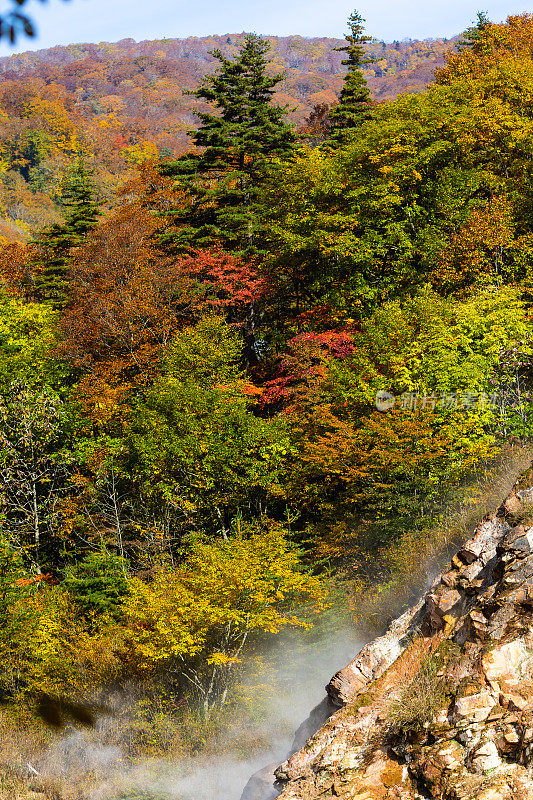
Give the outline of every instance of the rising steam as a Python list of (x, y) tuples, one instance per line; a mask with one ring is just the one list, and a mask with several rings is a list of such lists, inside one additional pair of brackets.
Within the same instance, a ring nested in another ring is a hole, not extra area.
[[(255, 746), (250, 748), (250, 731), (229, 725), (227, 748), (222, 747), (213, 755), (202, 754), (174, 761), (152, 760), (136, 765), (130, 764), (119, 747), (106, 745), (106, 726), (113, 723), (102, 719), (97, 732), (76, 731), (58, 740), (49, 750), (39, 764), (42, 773), (53, 777), (64, 785), (76, 785), (76, 775), (92, 773), (92, 787), (85, 796), (92, 800), (238, 800), (251, 775), (268, 765), (283, 762), (291, 749), (295, 731), (325, 695), (324, 688), (332, 674), (351, 660), (364, 643), (350, 627), (327, 630), (327, 621), (310, 633), (288, 633), (265, 655), (259, 679), (262, 683), (260, 709), (255, 711), (253, 722)], [(244, 680), (243, 695), (258, 679), (257, 673)]]

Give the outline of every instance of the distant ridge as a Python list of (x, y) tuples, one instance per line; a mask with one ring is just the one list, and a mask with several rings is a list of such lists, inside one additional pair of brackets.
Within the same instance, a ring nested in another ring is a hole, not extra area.
[[(209, 37), (135, 42), (128, 38), (115, 43), (81, 44), (54, 47), (0, 58), (0, 167), (0, 204), (8, 230), (0, 230), (0, 238), (18, 238), (57, 219), (60, 212), (56, 205), (57, 188), (70, 165), (73, 153), (81, 148), (96, 171), (96, 181), (111, 202), (117, 189), (136, 174), (136, 165), (156, 159), (177, 157), (192, 146), (188, 132), (197, 125), (196, 111), (209, 109), (183, 90), (194, 88), (216, 64), (209, 52), (217, 48), (230, 57), (238, 52), (245, 33)], [(342, 53), (335, 50), (344, 41), (330, 38), (270, 37), (273, 72), (287, 75), (278, 86), (274, 101), (289, 109), (288, 118), (299, 127), (317, 104), (335, 104), (343, 83)], [(367, 70), (367, 78), (375, 101), (388, 100), (403, 92), (420, 92), (429, 84), (453, 42), (441, 39), (423, 41), (375, 42), (368, 48), (376, 60)]]
[[(129, 37), (114, 43), (81, 43), (16, 54), (0, 58), (0, 70), (7, 78), (41, 72), (42, 76), (64, 84), (71, 65), (89, 60), (109, 64), (148, 57), (160, 62), (164, 59), (173, 66), (166, 71), (188, 86), (196, 85), (213, 61), (208, 52), (217, 47), (228, 56), (235, 53), (244, 37), (244, 33), (229, 33), (222, 36), (174, 38), (137, 42)], [(328, 38), (308, 38), (295, 35), (287, 37), (267, 36), (272, 45), (275, 68), (287, 72), (287, 80), (282, 84), (280, 93), (291, 98), (292, 104), (297, 106), (296, 115), (299, 119), (311, 108), (314, 102), (333, 102), (340, 89), (344, 69), (341, 64), (343, 55), (334, 49), (343, 44), (343, 40)], [(399, 93), (423, 90), (432, 79), (435, 68), (442, 64), (444, 53), (456, 40), (428, 39), (388, 43), (376, 40), (368, 49), (378, 61), (367, 69), (368, 80), (374, 97), (378, 100), (391, 99)], [(81, 78), (84, 70), (76, 69)]]

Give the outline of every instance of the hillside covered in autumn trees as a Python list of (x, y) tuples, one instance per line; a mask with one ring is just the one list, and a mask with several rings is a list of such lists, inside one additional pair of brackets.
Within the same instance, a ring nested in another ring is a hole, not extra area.
[[(131, 691), (154, 753), (202, 748), (209, 731), (234, 705), (243, 669), (261, 669), (264, 648), (284, 629), (308, 629), (341, 597), (380, 590), (446, 540), (446, 504), (474, 501), (478, 476), (531, 437), (533, 422), (532, 319), (533, 287), (533, 15), (523, 14), (494, 25), (483, 14), (443, 56), (444, 43), (401, 43), (397, 48), (368, 43), (361, 15), (352, 13), (346, 42), (265, 39), (254, 34), (227, 39), (70, 47), (2, 61), (0, 133), (4, 214), (22, 208), (24, 237), (4, 236), (0, 246), (0, 696), (10, 704), (2, 712), (7, 727), (27, 726), (31, 708), (57, 726), (84, 716), (74, 701), (88, 697), (101, 706), (111, 691)], [(376, 88), (395, 64), (410, 91), (376, 103)], [(442, 60), (432, 84), (425, 89), (408, 78)]]
[[(207, 106), (185, 92), (197, 87), (204, 75), (215, 67), (211, 51), (218, 47), (229, 57), (236, 55), (244, 39), (244, 34), (215, 37), (136, 42), (128, 39), (114, 44), (80, 44), (0, 58), (0, 213), (4, 219), (0, 234), (11, 238), (24, 237), (28, 230), (55, 219), (57, 194), (69, 160), (80, 149), (97, 169), (97, 181), (105, 197), (111, 199), (125, 177), (132, 174), (136, 166), (158, 157), (180, 154), (191, 146), (187, 131), (198, 125), (195, 112)], [(329, 39), (307, 39), (296, 36), (286, 38), (268, 37), (273, 49), (269, 72), (286, 75), (276, 90), (276, 103), (288, 106), (288, 119), (301, 126), (315, 106), (335, 104), (343, 79), (342, 55), (334, 49), (343, 42)], [(440, 66), (451, 42), (439, 40), (386, 43), (374, 41), (369, 50), (377, 60), (364, 71), (376, 101), (390, 99), (404, 91), (422, 91), (432, 79), (435, 67)]]

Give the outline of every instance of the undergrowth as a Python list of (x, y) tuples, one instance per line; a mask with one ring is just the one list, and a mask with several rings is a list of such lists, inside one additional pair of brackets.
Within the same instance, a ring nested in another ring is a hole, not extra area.
[(399, 699), (391, 704), (388, 711), (389, 733), (395, 736), (421, 732), (426, 729), (436, 714), (442, 707), (445, 701), (446, 693), (446, 684), (439, 671), (440, 667), (438, 661), (434, 656), (424, 660), (416, 673), (402, 693)]

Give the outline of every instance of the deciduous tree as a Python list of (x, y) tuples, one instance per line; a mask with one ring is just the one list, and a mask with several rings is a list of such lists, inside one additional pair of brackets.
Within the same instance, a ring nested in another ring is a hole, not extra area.
[(306, 626), (305, 618), (298, 613), (298, 604), (309, 603), (320, 609), (324, 604), (325, 590), (319, 579), (302, 571), (296, 550), (288, 543), (282, 528), (266, 519), (249, 528), (240, 527), (229, 539), (192, 545), (180, 567), (174, 571), (161, 570), (150, 583), (133, 580), (131, 595), (127, 602), (131, 656), (141, 670), (149, 673), (160, 667), (179, 684), (185, 680), (200, 702), (206, 718), (216, 706), (224, 705), (236, 668), (244, 655), (246, 643), (256, 632), (275, 634), (289, 626)]
[(14, 383), (0, 396), (0, 471), (2, 482), (0, 493), (0, 506), (2, 513), (2, 526), (5, 533), (17, 546), (24, 548), (36, 566), (58, 563), (58, 535), (61, 529), (60, 501), (69, 490), (68, 480), (72, 456), (65, 447), (64, 411), (58, 398), (44, 392), (35, 393), (22, 383)]

